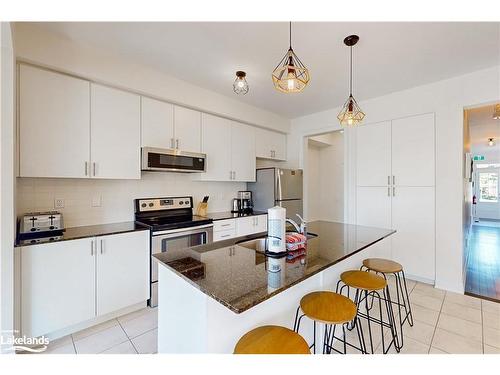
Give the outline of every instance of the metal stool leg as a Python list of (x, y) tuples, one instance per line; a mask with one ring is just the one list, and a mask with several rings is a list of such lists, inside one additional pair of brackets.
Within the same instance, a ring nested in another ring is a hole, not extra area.
[(405, 295), (406, 293), (406, 299), (408, 307), (409, 313), (409, 322), (410, 326), (413, 326), (414, 323), (411, 308), (411, 304), (409, 298), (408, 290), (407, 289), (406, 279), (403, 269), (401, 272), (404, 285)]

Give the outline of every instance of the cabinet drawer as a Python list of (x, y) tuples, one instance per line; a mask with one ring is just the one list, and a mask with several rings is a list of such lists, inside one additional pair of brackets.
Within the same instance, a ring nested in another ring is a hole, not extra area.
[(214, 221), (213, 231), (215, 232), (220, 231), (225, 231), (229, 229), (235, 229), (236, 224), (236, 220), (234, 219), (226, 219), (228, 220), (224, 220)]
[(220, 231), (218, 231), (213, 233), (213, 242), (220, 241), (232, 238), (236, 236), (236, 232), (235, 228), (234, 228), (226, 230)]

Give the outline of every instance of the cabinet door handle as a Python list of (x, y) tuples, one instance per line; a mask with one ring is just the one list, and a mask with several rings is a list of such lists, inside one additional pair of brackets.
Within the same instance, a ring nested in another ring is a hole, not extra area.
[(88, 176), (88, 163), (89, 162), (85, 161), (85, 176)]
[(389, 175), (387, 177), (387, 184), (390, 185), (391, 183), (391, 179)]
[(179, 140), (177, 137), (176, 142), (176, 149), (179, 149)]
[(237, 179), (236, 178), (236, 171), (233, 171), (233, 180)]
[(395, 184), (395, 177), (393, 174), (392, 178), (392, 182), (394, 186)]
[(222, 224), (221, 227), (226, 227), (232, 225), (229, 223), (227, 224)]
[(94, 248), (94, 242), (95, 241), (91, 240), (91, 256), (95, 255), (94, 254), (94, 250), (93, 252)]
[(96, 176), (96, 162), (93, 162), (93, 176)]
[(395, 187), (391, 188), (393, 189), (393, 196), (395, 196), (395, 190), (396, 192)]
[(173, 150), (174, 146), (174, 138), (171, 138), (171, 147)]
[(230, 171), (230, 175), (229, 179), (232, 180), (232, 171)]
[(273, 152), (274, 151), (270, 150), (270, 156), (273, 157)]
[(103, 248), (103, 243), (104, 243), (102, 239), (100, 241), (100, 252), (102, 255), (104, 251)]
[(231, 236), (229, 235), (231, 234), (227, 234), (226, 235), (222, 235), (219, 237), (223, 238)]
[(387, 189), (387, 196), (390, 197), (391, 195), (391, 189), (389, 186)]

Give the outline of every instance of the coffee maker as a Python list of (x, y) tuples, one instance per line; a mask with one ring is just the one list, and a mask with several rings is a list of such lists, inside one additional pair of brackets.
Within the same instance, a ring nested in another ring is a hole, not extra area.
[(240, 209), (240, 213), (247, 214), (251, 214), (253, 211), (253, 207), (252, 192), (250, 191), (239, 191), (238, 194), (238, 198)]

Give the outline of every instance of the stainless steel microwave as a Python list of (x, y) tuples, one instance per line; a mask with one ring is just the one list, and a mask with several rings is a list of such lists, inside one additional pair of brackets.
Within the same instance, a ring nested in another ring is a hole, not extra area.
[(142, 170), (147, 171), (162, 171), (185, 172), (205, 172), (206, 168), (206, 156), (205, 154), (182, 151), (175, 149), (165, 149), (146, 147), (142, 147)]

